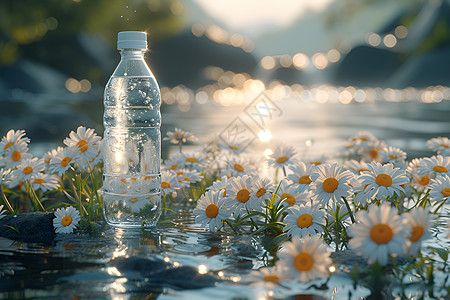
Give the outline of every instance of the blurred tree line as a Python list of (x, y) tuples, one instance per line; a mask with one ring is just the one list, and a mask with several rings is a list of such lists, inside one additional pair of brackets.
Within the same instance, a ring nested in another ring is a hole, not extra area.
[[(111, 49), (115, 49), (116, 44), (117, 32), (125, 30), (139, 30), (148, 32), (150, 43), (156, 42), (178, 32), (183, 26), (183, 4), (178, 0), (34, 0), (1, 0), (0, 5), (0, 66), (12, 65), (22, 59), (38, 62), (52, 67), (76, 78), (85, 78), (97, 82), (102, 81), (111, 74), (101, 74), (104, 72), (89, 53), (95, 53), (95, 49), (86, 52), (86, 47), (95, 48), (99, 40), (105, 41), (102, 45), (109, 45)], [(79, 38), (84, 35), (90, 37), (86, 39)], [(111, 66), (115, 65), (118, 61), (112, 61)]]

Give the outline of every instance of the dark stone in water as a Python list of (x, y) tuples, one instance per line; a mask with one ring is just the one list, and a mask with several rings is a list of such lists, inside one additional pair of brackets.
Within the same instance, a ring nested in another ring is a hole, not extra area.
[(130, 279), (139, 280), (146, 279), (143, 284), (155, 287), (169, 287), (177, 289), (196, 289), (214, 286), (218, 282), (223, 280), (210, 274), (200, 274), (196, 268), (186, 266), (178, 267), (173, 267), (171, 264), (155, 258), (150, 259), (138, 257), (119, 257), (110, 261), (109, 265), (116, 268), (121, 273)]
[(30, 243), (39, 243), (50, 244), (53, 242), (56, 235), (53, 226), (53, 218), (55, 217), (53, 213), (35, 212), (30, 213), (26, 213), (14, 215), (6, 215), (4, 218), (0, 219), (0, 237), (8, 238), (8, 239)]

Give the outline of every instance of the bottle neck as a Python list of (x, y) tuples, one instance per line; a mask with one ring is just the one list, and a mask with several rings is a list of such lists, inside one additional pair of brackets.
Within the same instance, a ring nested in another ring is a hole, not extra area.
[(127, 59), (144, 59), (144, 55), (145, 51), (144, 49), (122, 49), (121, 51), (120, 49), (121, 58), (122, 60)]

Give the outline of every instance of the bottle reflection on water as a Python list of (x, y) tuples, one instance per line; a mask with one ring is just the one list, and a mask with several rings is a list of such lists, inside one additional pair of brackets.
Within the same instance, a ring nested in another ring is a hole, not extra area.
[(157, 222), (161, 213), (160, 176), (160, 132), (161, 118), (159, 109), (161, 104), (159, 87), (152, 73), (144, 60), (144, 52), (147, 47), (145, 32), (120, 32), (118, 38), (118, 48), (121, 52), (121, 60), (106, 86), (104, 96), (104, 160), (103, 203), (105, 220), (111, 225), (125, 228), (129, 227), (154, 226)]

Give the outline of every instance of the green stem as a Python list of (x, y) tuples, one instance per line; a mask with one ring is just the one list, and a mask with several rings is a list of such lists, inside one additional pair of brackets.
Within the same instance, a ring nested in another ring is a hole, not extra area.
[(342, 199), (343, 199), (346, 206), (348, 210), (348, 213), (351, 219), (353, 224), (357, 223), (356, 222), (353, 214), (350, 207), (348, 202), (345, 197), (342, 197)]
[(39, 205), (43, 212), (45, 209), (37, 196), (34, 189), (28, 179), (25, 183), (25, 185), (27, 192), (28, 193), (30, 198), (35, 201)]
[(0, 190), (1, 196), (4, 202), (8, 209), (11, 213), (14, 213), (14, 210), (11, 205), (3, 191), (3, 186), (4, 185), (0, 184)]

